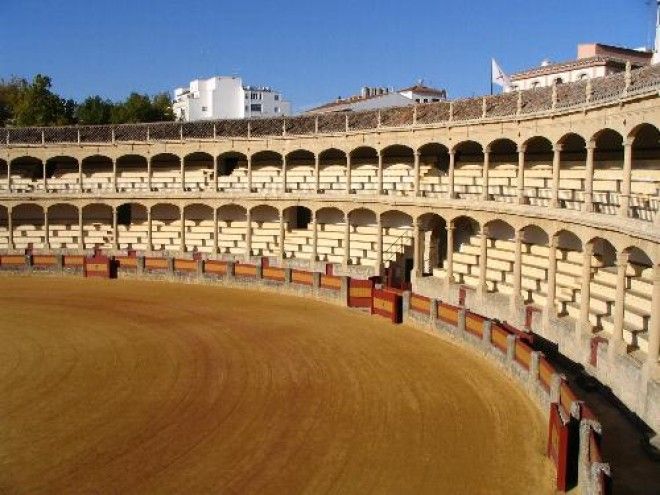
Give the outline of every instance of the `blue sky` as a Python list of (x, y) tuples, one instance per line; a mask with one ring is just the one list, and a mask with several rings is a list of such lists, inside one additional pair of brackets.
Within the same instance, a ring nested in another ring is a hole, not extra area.
[(475, 0), (471, 1), (417, 0), (413, 2), (337, 0), (319, 2), (311, 0), (252, 1), (198, 0), (0, 0), (2, 28), (0, 39), (0, 78), (15, 75), (30, 77), (39, 72), (52, 76), (55, 90), (64, 96), (79, 99), (95, 93), (116, 100), (133, 91), (152, 93), (170, 90), (198, 77), (238, 74), (246, 84), (271, 86), (283, 92), (297, 110), (357, 92), (362, 85), (405, 87), (420, 79), (433, 86), (447, 88), (450, 98), (489, 92), (489, 59), (493, 55), (507, 72), (537, 66), (544, 57), (556, 61), (574, 58), (577, 43), (594, 41), (636, 47), (653, 43), (653, 7), (644, 0)]

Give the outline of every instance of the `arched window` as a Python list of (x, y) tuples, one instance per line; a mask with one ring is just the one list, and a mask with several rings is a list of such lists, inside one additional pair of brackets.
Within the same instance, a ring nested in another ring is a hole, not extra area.
[(554, 81), (554, 84), (557, 85), (561, 84), (563, 83), (563, 79), (561, 77), (557, 77)]

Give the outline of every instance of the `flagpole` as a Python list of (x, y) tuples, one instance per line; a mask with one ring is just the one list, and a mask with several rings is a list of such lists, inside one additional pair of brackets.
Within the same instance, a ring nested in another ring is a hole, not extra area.
[(493, 93), (493, 63), (491, 59), (491, 63), (490, 80), (490, 94), (492, 97)]

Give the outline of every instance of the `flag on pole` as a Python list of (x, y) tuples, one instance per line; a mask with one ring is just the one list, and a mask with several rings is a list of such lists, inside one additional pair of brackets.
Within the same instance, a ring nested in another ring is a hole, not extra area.
[(505, 89), (511, 87), (511, 80), (509, 76), (503, 71), (493, 57), (492, 61), (491, 72), (492, 80), (491, 82), (500, 86)]

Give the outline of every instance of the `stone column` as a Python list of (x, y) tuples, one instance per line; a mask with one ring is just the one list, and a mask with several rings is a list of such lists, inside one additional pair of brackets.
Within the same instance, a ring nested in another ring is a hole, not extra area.
[(346, 153), (346, 193), (349, 194), (351, 193), (352, 177), (352, 161), (350, 153)]
[(113, 249), (117, 250), (119, 247), (117, 217), (117, 208), (115, 205), (112, 209), (113, 217), (112, 219), (113, 223)]
[(447, 235), (446, 266), (446, 270), (447, 278), (449, 283), (454, 283), (453, 274), (453, 262), (454, 242), (453, 238), (454, 230), (454, 225), (452, 220), (446, 225)]
[(7, 184), (6, 182), (7, 190), (10, 194), (12, 189), (11, 184), (11, 161), (8, 157), (7, 162)]
[(181, 222), (180, 229), (180, 252), (186, 252), (186, 236), (185, 213), (185, 207), (182, 206), (180, 209), (180, 224)]
[(118, 188), (117, 167), (117, 159), (113, 157), (112, 162), (113, 169), (112, 172), (112, 186), (113, 192), (118, 192)]
[(150, 193), (153, 190), (152, 185), (153, 170), (152, 163), (152, 157), (148, 155), (147, 160), (147, 188)]
[(314, 180), (315, 182), (315, 192), (319, 194), (320, 188), (320, 154), (315, 154)]
[(279, 226), (279, 257), (280, 261), (284, 259), (285, 255), (285, 251), (284, 247), (286, 231), (284, 217), (284, 210), (280, 211)]
[(580, 307), (580, 324), (586, 332), (591, 333), (592, 328), (589, 319), (590, 297), (591, 267), (594, 247), (592, 242), (588, 242), (583, 249), (583, 262), (581, 282)]
[(628, 139), (624, 141), (624, 155), (623, 172), (621, 193), (620, 197), (619, 216), (628, 217), (629, 213), (631, 189), (632, 161), (632, 140)]
[(218, 219), (218, 208), (214, 206), (213, 209), (213, 238), (212, 236), (213, 244), (213, 251), (212, 251), (214, 255), (218, 253), (219, 242), (218, 235), (218, 226), (219, 228)]
[(521, 290), (522, 288), (522, 249), (523, 231), (519, 230), (516, 230), (514, 239), (515, 243), (514, 257), (513, 278), (513, 292), (511, 302), (512, 307), (515, 308), (522, 304)]
[(380, 149), (378, 152), (378, 160), (377, 183), (377, 194), (381, 195), (382, 193), (383, 195), (383, 159), (382, 152)]
[(147, 248), (148, 252), (153, 250), (153, 246), (152, 223), (152, 214), (151, 207), (146, 207), (147, 213)]
[(518, 160), (517, 183), (517, 200), (518, 204), (525, 204), (524, 187), (525, 160), (526, 145), (523, 144), (518, 146)]
[(488, 231), (487, 227), (482, 227), (480, 242), (479, 270), (479, 280), (477, 290), (480, 296), (487, 292), (487, 253)]
[[(214, 162), (214, 183), (213, 190), (218, 193), (219, 187), (219, 162), (220, 158), (219, 157), (215, 157)], [(216, 252), (218, 251), (213, 251)]]
[(50, 239), (49, 224), (48, 211), (48, 207), (44, 207), (44, 230), (45, 234), (44, 239), (44, 245), (45, 249), (50, 249)]
[(382, 219), (380, 214), (377, 214), (377, 228), (376, 251), (376, 264), (375, 268), (379, 276), (383, 271), (383, 236)]
[(420, 193), (420, 153), (417, 149), (414, 153), (414, 195), (419, 197)]
[(287, 189), (287, 159), (286, 155), (282, 155), (281, 177), (281, 189), (283, 193), (286, 193)]
[(586, 146), (586, 150), (585, 179), (584, 202), (583, 207), (583, 211), (588, 212), (593, 212), (593, 187), (594, 165), (594, 159), (595, 143), (589, 142)]
[(12, 208), (8, 207), (7, 209), (8, 219), (8, 248), (11, 249), (15, 249), (14, 242), (13, 231), (13, 227)]
[(247, 155), (247, 179), (248, 193), (251, 193), (253, 189), (252, 178), (252, 159), (251, 155)]
[(449, 182), (448, 187), (448, 198), (452, 200), (455, 196), (455, 151), (450, 149), (449, 154), (449, 161), (448, 178)]
[(550, 238), (547, 285), (546, 310), (546, 315), (549, 317), (556, 317), (556, 278), (557, 260), (558, 236), (554, 235)]
[(552, 178), (552, 186), (551, 207), (555, 208), (559, 207), (559, 198), (560, 176), (561, 154), (562, 148), (562, 144), (555, 144), (553, 147), (553, 155)]
[(252, 231), (251, 210), (247, 208), (246, 215), (246, 226), (245, 249), (245, 259), (249, 261), (251, 256), (252, 242)]
[(185, 181), (185, 159), (180, 157), (179, 156), (180, 164), (180, 173), (181, 187), (181, 191), (185, 191), (186, 190)]
[(44, 192), (48, 192), (48, 188), (47, 171), (47, 167), (46, 162), (42, 162), (42, 172), (43, 184)]
[(316, 211), (312, 211), (312, 257), (311, 259), (313, 263), (318, 260), (318, 220)]
[(80, 250), (84, 250), (84, 238), (83, 215), (83, 208), (81, 205), (78, 209), (78, 232), (79, 238), (78, 245)]
[(484, 157), (482, 173), (482, 189), (481, 200), (488, 200), (489, 198), (488, 187), (489, 189), (489, 180), (490, 148), (486, 147), (484, 150)]
[(343, 263), (345, 267), (349, 264), (350, 258), (350, 218), (348, 212), (345, 215), (345, 222), (344, 241), (343, 245), (344, 249)]
[(421, 231), (421, 227), (420, 223), (418, 219), (413, 219), (413, 236), (414, 234), (413, 243), (413, 271), (416, 277), (420, 277), (422, 274), (423, 255), (421, 237), (422, 239)]
[(613, 350), (622, 348), (623, 344), (623, 334), (624, 320), (625, 304), (626, 282), (626, 272), (628, 267), (629, 253), (626, 251), (618, 252), (617, 259), (616, 298), (614, 302), (614, 325), (612, 339), (613, 345), (609, 347)]
[(83, 184), (83, 173), (82, 160), (78, 160), (78, 172), (79, 188), (78, 188), (80, 193), (83, 193), (84, 189)]
[(660, 345), (660, 263), (656, 262), (653, 269), (653, 283), (651, 309), (651, 313), (649, 325), (649, 329), (648, 350), (645, 375), (649, 376), (653, 373), (657, 365)]

